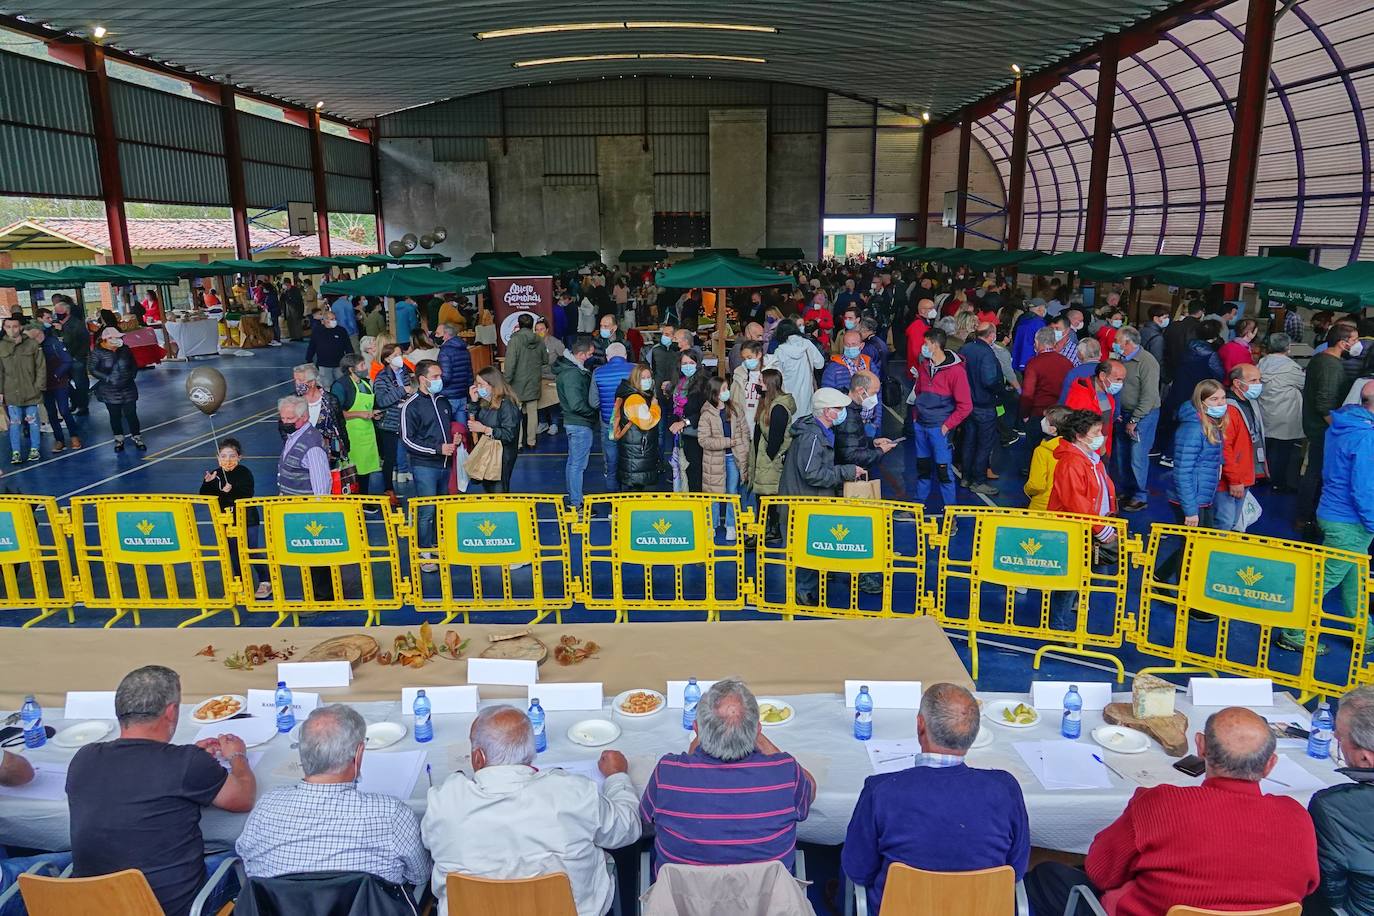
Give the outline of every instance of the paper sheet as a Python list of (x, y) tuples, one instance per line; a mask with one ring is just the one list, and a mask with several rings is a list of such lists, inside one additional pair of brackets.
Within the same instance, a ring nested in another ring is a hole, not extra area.
[(0, 796), (52, 801), (60, 801), (66, 798), (65, 786), (68, 766), (65, 762), (46, 761), (39, 763), (32, 763), (35, 775), (33, 780), (22, 786), (7, 787), (0, 785)]
[(1280, 754), (1277, 757), (1277, 762), (1269, 777), (1261, 780), (1261, 790), (1268, 794), (1288, 794), (1319, 790), (1327, 784), (1290, 757)]
[(255, 745), (264, 743), (272, 739), (277, 733), (275, 719), (262, 716), (250, 716), (245, 718), (233, 719), (200, 727), (193, 741), (217, 738), (224, 734), (236, 735), (243, 740), (246, 745)]
[(605, 777), (601, 772), (596, 759), (585, 760), (578, 760), (555, 762), (538, 762), (537, 766), (541, 771), (546, 770), (560, 769), (568, 773), (583, 776), (594, 781), (599, 788), (604, 785)]
[[(245, 751), (245, 758), (249, 768), (255, 772), (265, 753), (264, 751), (258, 750)], [(222, 759), (216, 759), (221, 766), (227, 770), (231, 769), (232, 765), (228, 760)]]
[(1016, 741), (1014, 747), (1032, 773), (1047, 790), (1111, 788), (1108, 769), (1092, 757), (1096, 750), (1095, 745), (1081, 744), (1067, 740)]
[(424, 769), (426, 754), (424, 750), (365, 753), (358, 785), (359, 791), (386, 794), (402, 800), (410, 799), (417, 781)]
[(919, 741), (914, 737), (909, 738), (881, 740), (871, 739), (865, 743), (872, 767), (875, 774), (894, 773), (913, 767), (915, 754), (920, 752)]

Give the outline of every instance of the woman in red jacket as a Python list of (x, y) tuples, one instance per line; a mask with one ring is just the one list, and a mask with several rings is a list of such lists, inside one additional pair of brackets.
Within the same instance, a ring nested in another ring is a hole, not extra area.
[(802, 316), (804, 321), (815, 321), (819, 330), (817, 338), (826, 354), (830, 353), (831, 337), (831, 332), (834, 328), (834, 319), (824, 291), (818, 290)]
[[(1062, 439), (1054, 454), (1056, 461), (1048, 504), (1048, 511), (1105, 517), (1115, 514), (1116, 507), (1114, 487), (1099, 452), (1105, 441), (1101, 414), (1091, 410), (1073, 410), (1057, 429)], [(1076, 630), (1074, 615), (1078, 597), (1078, 592), (1062, 591), (1052, 593), (1050, 601), (1050, 628), (1070, 633)], [(1118, 561), (1117, 529), (1111, 525), (1094, 526), (1093, 566), (1115, 566)]]

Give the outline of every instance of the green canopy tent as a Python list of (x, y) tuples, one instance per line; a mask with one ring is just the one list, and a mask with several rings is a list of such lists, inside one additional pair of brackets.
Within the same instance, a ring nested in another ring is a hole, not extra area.
[(491, 251), (487, 252), (480, 252), (474, 253), (471, 257), (471, 262), (476, 262), (486, 260), (506, 260), (517, 259), (522, 257), (521, 253), (517, 251)]
[(327, 282), (321, 285), (320, 292), (327, 295), (363, 295), (392, 298), (420, 295), (432, 295), (455, 291), (455, 279), (452, 274), (425, 267), (406, 267), (369, 273), (352, 280)]
[(20, 291), (27, 291), (33, 289), (43, 289), (50, 286), (53, 276), (51, 272), (38, 269), (26, 268), (0, 269), (0, 287), (11, 288)]
[(285, 258), (281, 259), (265, 259), (259, 263), (283, 272), (310, 274), (320, 274), (327, 273), (333, 266), (331, 259), (323, 258)]
[(1294, 280), (1318, 274), (1327, 275), (1330, 271), (1308, 262), (1291, 258), (1246, 256), (1217, 256), (1186, 265), (1168, 265), (1156, 271), (1154, 275), (1157, 282), (1190, 289), (1204, 289), (1218, 283), (1254, 283), (1264, 280)]
[(180, 279), (175, 272), (132, 265), (96, 265), (75, 265), (52, 273), (52, 286), (56, 288), (83, 286), (89, 283), (109, 282), (118, 285), (153, 284), (162, 285)]
[(1005, 268), (1015, 267), (1022, 264), (1026, 261), (1037, 259), (1043, 256), (1043, 252), (1032, 250), (1014, 250), (1010, 251), (1000, 250), (977, 251), (969, 256), (965, 263), (974, 270), (985, 272)]
[(1079, 272), (1083, 279), (1098, 281), (1119, 282), (1131, 278), (1153, 276), (1163, 267), (1195, 263), (1200, 259), (1187, 255), (1173, 255), (1144, 254), (1125, 256), (1093, 261), (1079, 266)]
[(369, 255), (366, 263), (375, 264), (399, 264), (404, 265), (427, 264), (435, 267), (439, 264), (451, 262), (452, 258), (438, 252), (410, 252), (403, 255), (398, 258), (394, 258), (386, 254)]
[(954, 266), (966, 264), (969, 258), (980, 251), (966, 248), (951, 248), (943, 249), (920, 259), (929, 260), (947, 266)]
[(1356, 312), (1363, 308), (1374, 307), (1374, 262), (1357, 262), (1329, 272), (1297, 278), (1271, 278), (1259, 281), (1258, 288), (1261, 299), (1291, 307), (1302, 306), (1314, 309)]
[(548, 256), (575, 262), (575, 266), (579, 267), (600, 262), (601, 258), (600, 252), (591, 250), (555, 250)]
[(509, 259), (489, 259), (475, 260), (465, 267), (445, 272), (459, 284), (456, 291), (465, 294), (482, 294), (486, 292), (491, 277), (549, 276), (562, 271), (553, 271), (530, 259), (517, 258)]
[(1118, 259), (1112, 255), (1099, 252), (1077, 252), (1072, 251), (1052, 254), (1019, 264), (1020, 272), (1036, 275), (1046, 275), (1062, 272), (1076, 272), (1087, 266), (1099, 263), (1109, 263)]
[(177, 261), (179, 262), (158, 262), (147, 266), (152, 269), (175, 274), (179, 278), (227, 276), (242, 273), (241, 269), (226, 262)]
[(717, 304), (715, 325), (717, 368), (723, 373), (725, 366), (725, 341), (728, 323), (726, 319), (727, 289), (796, 285), (791, 276), (769, 269), (756, 262), (734, 257), (707, 254), (657, 271), (655, 281), (659, 287), (686, 289), (717, 289)]
[(626, 249), (621, 251), (618, 260), (622, 264), (630, 264), (653, 263), (669, 259), (669, 252), (658, 249)]
[(799, 247), (763, 247), (756, 252), (757, 259), (761, 261), (804, 261), (808, 259), (803, 249)]

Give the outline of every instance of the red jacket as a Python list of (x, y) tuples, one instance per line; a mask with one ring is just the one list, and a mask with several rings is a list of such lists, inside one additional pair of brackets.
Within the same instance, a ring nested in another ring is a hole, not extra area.
[(918, 364), (919, 370), (915, 376), (915, 398), (913, 422), (926, 427), (943, 426), (948, 430), (953, 430), (970, 414), (972, 409), (970, 389), (965, 364), (956, 353), (946, 351), (944, 363), (934, 367), (931, 360), (922, 358)]
[[(1095, 463), (1078, 445), (1063, 439), (1054, 454), (1056, 461), (1048, 504), (1048, 511), (1068, 512), (1102, 517), (1102, 500), (1105, 487), (1107, 506), (1106, 516), (1116, 512), (1114, 485), (1101, 462)], [(1104, 530), (1100, 528), (1094, 531), (1099, 534)]]
[(1228, 404), (1227, 419), (1223, 433), (1222, 450), (1222, 467), (1218, 491), (1223, 491), (1234, 485), (1248, 487), (1253, 486), (1256, 480), (1256, 472), (1254, 460), (1253, 442), (1245, 421), (1237, 407)]
[(1302, 901), (1319, 883), (1317, 848), (1312, 819), (1300, 804), (1290, 797), (1262, 794), (1257, 782), (1208, 776), (1200, 786), (1138, 788), (1120, 817), (1095, 836), (1084, 864), (1091, 883), (1103, 891), (1101, 902), (1111, 916), (1159, 916), (1175, 905), (1245, 910), (1270, 908)]
[(1112, 356), (1111, 347), (1115, 340), (1118, 328), (1113, 328), (1110, 324), (1104, 323), (1097, 331), (1096, 336), (1101, 346), (1103, 360)]
[(828, 307), (822, 308), (813, 305), (807, 308), (803, 316), (804, 321), (815, 321), (820, 331), (817, 336), (823, 348), (828, 350), (830, 346), (831, 332), (835, 326), (833, 316)]
[(906, 330), (907, 340), (906, 350), (908, 367), (915, 367), (921, 359), (921, 350), (926, 332), (931, 328), (924, 318), (915, 317)]
[[(1100, 454), (1105, 458), (1111, 454), (1116, 403), (1113, 396), (1096, 388), (1095, 376), (1077, 379), (1070, 385), (1068, 394), (1064, 401), (1064, 406), (1077, 410), (1090, 410), (1103, 416), (1103, 432), (1105, 442)], [(1102, 409), (1099, 396), (1107, 399), (1108, 407), (1105, 413)]]
[(1067, 375), (1072, 368), (1071, 362), (1060, 353), (1053, 351), (1035, 354), (1026, 364), (1020, 401), (1020, 413), (1023, 418), (1037, 418), (1043, 415), (1047, 408), (1059, 403), (1059, 398)]
[(1228, 375), (1237, 365), (1252, 364), (1254, 362), (1250, 343), (1238, 339), (1234, 339), (1221, 346), (1218, 350), (1218, 356), (1222, 363), (1224, 373)]

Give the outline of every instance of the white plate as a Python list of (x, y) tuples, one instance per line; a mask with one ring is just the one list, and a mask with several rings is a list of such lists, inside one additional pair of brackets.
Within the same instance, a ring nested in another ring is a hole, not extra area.
[(99, 741), (112, 731), (113, 723), (101, 720), (84, 721), (58, 732), (51, 740), (58, 747), (76, 748)]
[[(630, 718), (642, 718), (655, 715), (663, 711), (666, 706), (666, 699), (662, 693), (651, 689), (643, 688), (637, 688), (622, 692), (613, 699), (612, 709), (616, 714)], [(628, 712), (622, 709), (621, 705), (630, 695), (637, 693), (649, 693), (658, 699), (658, 704), (653, 710), (646, 712)]]
[[(759, 698), (757, 701), (761, 711), (761, 722), (764, 727), (781, 727), (792, 723), (796, 717), (794, 708), (787, 702), (777, 698)], [(762, 720), (762, 707), (766, 705), (770, 705), (786, 712), (786, 717), (780, 721), (773, 722)]]
[(1008, 721), (1002, 717), (1003, 710), (1012, 710), (1022, 701), (1010, 700), (1001, 700), (988, 703), (984, 710), (984, 716), (990, 721), (1001, 726), (1009, 728), (1030, 728), (1040, 724), (1041, 718), (1038, 712), (1032, 721), (1025, 723), (1017, 723)]
[[(211, 724), (223, 721), (246, 712), (248, 706), (246, 697), (239, 695), (219, 695), (210, 698), (198, 705), (191, 714), (191, 721), (199, 725)], [(217, 717), (202, 718), (198, 714), (207, 704), (220, 700), (234, 700), (238, 702), (238, 707)]]
[(571, 726), (566, 734), (569, 740), (578, 745), (589, 747), (600, 747), (610, 743), (620, 736), (622, 731), (620, 725), (605, 719), (586, 719), (578, 722)]
[(994, 742), (995, 736), (992, 730), (984, 728), (980, 728), (977, 736), (970, 749), (974, 749), (986, 747)]
[(1105, 725), (1093, 729), (1091, 736), (1095, 742), (1104, 748), (1114, 753), (1131, 754), (1140, 753), (1148, 749), (1150, 745), (1150, 738), (1144, 733), (1119, 726)]
[(388, 721), (369, 724), (366, 730), (365, 745), (365, 750), (376, 750), (388, 747), (400, 741), (407, 734), (407, 728), (403, 724)]

